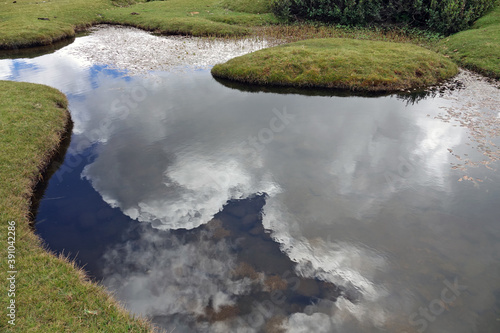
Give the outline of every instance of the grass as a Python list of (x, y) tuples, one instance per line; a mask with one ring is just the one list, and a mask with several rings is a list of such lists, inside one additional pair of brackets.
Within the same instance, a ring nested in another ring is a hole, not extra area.
[[(98, 23), (100, 20), (99, 14), (112, 7), (111, 3), (107, 0), (53, 0), (49, 1), (19, 0), (15, 3), (11, 0), (0, 3), (0, 49), (5, 48), (18, 48), (39, 45), (46, 45), (65, 38), (75, 35), (76, 30)], [(47, 18), (50, 20), (40, 20), (37, 18)]]
[(438, 83), (457, 74), (458, 68), (452, 61), (431, 51), (412, 44), (336, 38), (306, 40), (266, 49), (232, 59), (225, 63), (214, 66), (211, 72), (215, 77), (253, 84), (302, 87), (330, 88), (347, 89), (357, 91), (378, 91), (382, 92), (421, 88)]
[(457, 68), (448, 61), (430, 51), (416, 48), (409, 45), (386, 45), (385, 50), (371, 42), (360, 40), (385, 41), (416, 44), (440, 53), (461, 66), (496, 79), (500, 79), (500, 1), (497, 1), (497, 6), (485, 16), (477, 21), (472, 28), (445, 38), (436, 34), (412, 29), (384, 27), (360, 28), (304, 24), (269, 26), (260, 27), (260, 33), (265, 36), (270, 36), (290, 42), (312, 38), (354, 38), (360, 42), (346, 40), (325, 42), (310, 42), (294, 44), (256, 52), (214, 67), (212, 73), (215, 77), (245, 83), (265, 85), (304, 87), (335, 88), (363, 91), (393, 91), (420, 88), (435, 84), (457, 74)]
[[(131, 318), (101, 287), (88, 281), (82, 271), (63, 258), (58, 258), (44, 250), (39, 238), (34, 234), (30, 226), (30, 210), (32, 191), (40, 176), (41, 171), (47, 164), (56, 151), (70, 123), (66, 97), (55, 89), (35, 84), (0, 81), (0, 197), (0, 217), (1, 261), (0, 268), (2, 272), (0, 300), (3, 309), (0, 324), (0, 332), (150, 332), (151, 328), (145, 321)], [(16, 281), (15, 303), (17, 311), (15, 326), (8, 325), (5, 308), (10, 300), (7, 294), (7, 247), (8, 221), (16, 221), (15, 257)]]
[(457, 33), (441, 41), (438, 45), (437, 50), (442, 53), (448, 56), (461, 66), (498, 80), (500, 77), (500, 1), (497, 1), (497, 6), (489, 13), (477, 21), (471, 29)]
[[(248, 29), (242, 26), (229, 24), (212, 20), (210, 19), (214, 16), (224, 16), (227, 11), (212, 0), (169, 0), (167, 1), (155, 1), (144, 3), (140, 2), (128, 7), (114, 8), (109, 9), (102, 14), (101, 22), (117, 24), (124, 24), (147, 30), (165, 34), (184, 34), (196, 36), (241, 36), (249, 33)], [(133, 15), (130, 13), (136, 13), (139, 15)]]
[(334, 26), (323, 24), (297, 23), (293, 24), (287, 24), (267, 25), (254, 28), (253, 34), (262, 37), (266, 37), (272, 40), (274, 39), (289, 43), (306, 39), (329, 38), (346, 38), (366, 40), (371, 40), (386, 41), (402, 43), (410, 43), (428, 48), (432, 47), (441, 40), (442, 36), (436, 33), (421, 30), (413, 28), (410, 29), (402, 27), (379, 27), (375, 26), (371, 27)]
[(241, 12), (255, 14), (270, 13), (271, 11), (270, 0), (222, 0), (221, 4), (223, 8), (236, 12)]
[(265, 8), (265, 0), (259, 0), (253, 2), (241, 0), (233, 2), (227, 1), (222, 3), (218, 0), (174, 0), (145, 2), (141, 0), (122, 0), (113, 2), (109, 0), (50, 0), (46, 1), (20, 0), (14, 1), (0, 2), (0, 49), (8, 49), (50, 44), (61, 39), (74, 36), (76, 31), (100, 23), (120, 24), (133, 26), (147, 30), (165, 34), (182, 34), (198, 36), (240, 36), (250, 33), (249, 26), (257, 26), (278, 21), (267, 10), (259, 14), (255, 13)]

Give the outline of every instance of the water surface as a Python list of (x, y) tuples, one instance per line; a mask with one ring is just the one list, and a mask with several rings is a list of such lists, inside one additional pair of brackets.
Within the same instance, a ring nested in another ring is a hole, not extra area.
[[(496, 332), (500, 331), (500, 251), (498, 147), (500, 89), (465, 71), (459, 75), (460, 89), (443, 89), (423, 99), (397, 96), (365, 97), (246, 91), (227, 87), (211, 78), (209, 67), (217, 60), (266, 46), (263, 40), (231, 45), (157, 37), (132, 29), (103, 28), (53, 53), (30, 59), (0, 60), (0, 79), (45, 83), (61, 90), (68, 96), (74, 126), (72, 140), (63, 164), (50, 181), (36, 219), (36, 230), (54, 251), (72, 254), (94, 277), (116, 293), (132, 312), (150, 316), (156, 324), (174, 332)], [(203, 49), (204, 57), (173, 61), (181, 46), (184, 50)], [(113, 40), (128, 47), (114, 48)], [(141, 40), (152, 48), (143, 51)]]

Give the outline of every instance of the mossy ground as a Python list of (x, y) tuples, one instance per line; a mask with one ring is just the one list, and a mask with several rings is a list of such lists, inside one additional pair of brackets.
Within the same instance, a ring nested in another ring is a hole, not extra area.
[[(2, 246), (0, 250), (1, 261), (0, 303), (2, 307), (0, 325), (0, 332), (148, 332), (152, 330), (145, 321), (133, 318), (126, 312), (105, 292), (104, 288), (88, 281), (83, 273), (72, 264), (63, 258), (57, 258), (45, 250), (40, 240), (31, 229), (29, 215), (33, 188), (40, 178), (41, 168), (46, 166), (58, 147), (70, 120), (65, 96), (55, 89), (36, 84), (0, 81), (0, 197), (0, 237)], [(8, 221), (15, 221), (15, 261), (14, 265), (16, 272), (15, 297), (8, 297), (7, 273), (10, 269), (7, 260)], [(15, 326), (8, 323), (6, 308), (11, 299), (15, 299), (16, 313)]]
[(266, 49), (232, 59), (225, 63), (214, 66), (211, 73), (216, 77), (254, 84), (261, 84), (283, 86), (328, 88), (347, 89), (357, 91), (378, 91), (382, 92), (421, 88), (437, 83), (458, 74), (458, 67), (451, 61), (442, 56), (421, 47), (406, 43), (395, 43), (375, 41), (333, 38), (326, 39), (314, 39), (297, 42)]

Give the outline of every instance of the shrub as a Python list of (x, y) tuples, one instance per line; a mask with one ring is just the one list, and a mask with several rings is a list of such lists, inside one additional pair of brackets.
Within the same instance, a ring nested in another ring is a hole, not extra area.
[(348, 25), (388, 24), (406, 24), (420, 28), (424, 28), (447, 34), (462, 30), (468, 27), (494, 5), (495, 0), (271, 0), (271, 6), (274, 13), (279, 17), (289, 20), (309, 20)]

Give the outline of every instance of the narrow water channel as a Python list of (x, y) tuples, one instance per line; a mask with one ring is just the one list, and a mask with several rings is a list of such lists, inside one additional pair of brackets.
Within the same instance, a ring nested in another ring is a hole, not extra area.
[(311, 91), (259, 91), (216, 81), (209, 75), (212, 64), (272, 44), (265, 41), (226, 41), (154, 36), (131, 28), (103, 27), (54, 52), (40, 56), (0, 60), (0, 79), (44, 83), (66, 93), (74, 125), (71, 142), (62, 165), (49, 182), (37, 214), (35, 229), (53, 251), (69, 254), (134, 313), (145, 315), (169, 332), (500, 332), (500, 137), (500, 89), (479, 77), (464, 71), (447, 86), (421, 97), (405, 95), (370, 97), (337, 95)]

